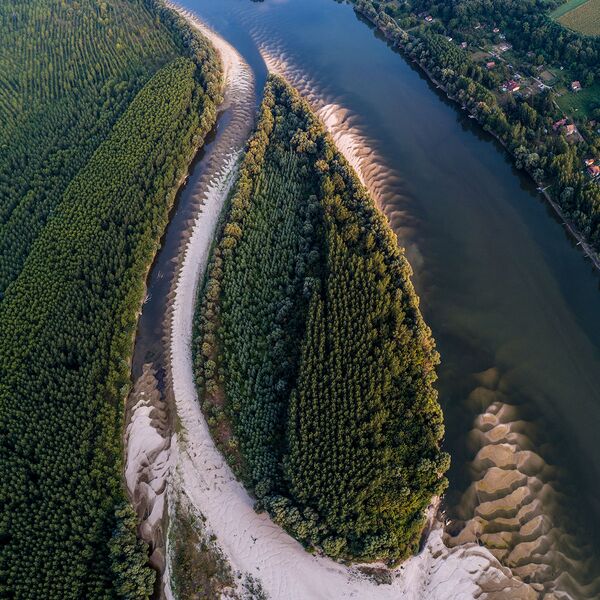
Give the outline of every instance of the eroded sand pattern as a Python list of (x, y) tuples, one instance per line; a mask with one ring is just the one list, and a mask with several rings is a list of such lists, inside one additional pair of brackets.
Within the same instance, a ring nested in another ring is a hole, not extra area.
[(413, 211), (404, 208), (406, 194), (403, 181), (387, 164), (377, 149), (376, 141), (368, 137), (359, 117), (344, 107), (342, 102), (327, 90), (326, 86), (311, 79), (294, 61), (287, 53), (283, 44), (272, 39), (268, 39), (266, 34), (255, 28), (251, 28), (252, 35), (269, 70), (282, 76), (294, 86), (310, 104), (313, 110), (323, 122), (336, 144), (369, 192), (379, 208), (385, 214), (405, 251), (411, 267), (417, 277), (424, 265), (423, 258), (415, 233), (416, 217)]
[(357, 173), (361, 181), (369, 190), (380, 207), (385, 205), (386, 198), (395, 193), (396, 178), (373, 147), (372, 143), (361, 130), (356, 116), (332, 99), (287, 58), (282, 51), (277, 51), (276, 46), (272, 43), (268, 45), (260, 44), (259, 49), (269, 71), (283, 76), (300, 92), (323, 122), (340, 150)]
[(156, 376), (151, 364), (146, 364), (129, 397), (129, 418), (124, 441), (126, 452), (125, 477), (128, 491), (140, 522), (140, 536), (150, 544), (151, 555), (150, 564), (160, 572), (164, 571), (165, 561), (164, 553), (165, 543), (165, 532), (163, 527), (166, 505), (167, 485), (170, 469), (170, 454), (171, 438), (168, 408), (162, 397)]
[(523, 419), (518, 407), (510, 404), (508, 390), (504, 390), (502, 379), (497, 369), (490, 369), (476, 376), (478, 384), (467, 400), (474, 407), (483, 405), (484, 409), (476, 418), (469, 439), (474, 455), (471, 465), (472, 482), (456, 509), (458, 517), (447, 530), (445, 538), (449, 547), (459, 547), (467, 543), (483, 544), (504, 565), (511, 568), (513, 574), (527, 582), (545, 598), (573, 599), (596, 598), (600, 597), (600, 581), (592, 576), (596, 561), (593, 550), (581, 535), (575, 537), (567, 531), (561, 501), (559, 469), (546, 463), (539, 453), (540, 441), (543, 437), (534, 424)]

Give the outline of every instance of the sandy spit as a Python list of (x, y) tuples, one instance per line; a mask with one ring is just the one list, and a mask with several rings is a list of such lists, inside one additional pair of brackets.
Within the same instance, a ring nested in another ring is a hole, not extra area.
[[(220, 211), (233, 183), (243, 148), (251, 127), (254, 108), (254, 83), (251, 70), (235, 49), (188, 12), (177, 9), (209, 38), (220, 54), (226, 73), (225, 102), (233, 114), (228, 133), (218, 141), (223, 145), (213, 169), (208, 169), (204, 204), (196, 219), (185, 253), (175, 290), (170, 328), (170, 368), (177, 415), (181, 426), (175, 446), (173, 488), (177, 493), (184, 494), (195, 509), (206, 517), (207, 523), (234, 571), (251, 574), (258, 579), (271, 599), (300, 600), (315, 599), (415, 599), (444, 600), (480, 598), (536, 598), (530, 588), (513, 579), (509, 570), (501, 566), (489, 551), (472, 543), (449, 550), (442, 542), (442, 530), (439, 526), (432, 531), (422, 552), (393, 571), (391, 584), (379, 585), (355, 569), (348, 568), (324, 557), (311, 555), (264, 514), (257, 514), (253, 509), (253, 500), (236, 479), (213, 442), (200, 408), (193, 377), (191, 351), (192, 322), (198, 286), (205, 272), (210, 248)], [(350, 163), (356, 165), (360, 162), (349, 152), (362, 151), (359, 142), (342, 144)], [(169, 584), (168, 569), (164, 580)]]

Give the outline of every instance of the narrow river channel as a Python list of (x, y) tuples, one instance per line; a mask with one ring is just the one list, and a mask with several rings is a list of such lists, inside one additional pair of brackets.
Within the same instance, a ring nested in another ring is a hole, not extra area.
[[(458, 535), (475, 515), (507, 520), (515, 516), (481, 504), (513, 493), (522, 485), (532, 493), (519, 499), (517, 508), (532, 507), (551, 524), (539, 525), (537, 533), (522, 537), (529, 544), (548, 533), (546, 542), (520, 550), (544, 555), (549, 571), (539, 580), (552, 582), (570, 567), (577, 584), (563, 586), (574, 597), (598, 597), (600, 590), (593, 582), (600, 574), (599, 560), (591, 560), (600, 541), (600, 454), (600, 307), (599, 278), (527, 178), (514, 169), (507, 154), (455, 105), (445, 99), (423, 75), (389, 46), (346, 5), (330, 0), (181, 0), (181, 5), (195, 12), (239, 50), (254, 71), (259, 90), (267, 74), (261, 52), (282, 58), (291, 71), (325, 101), (343, 106), (353, 117), (353, 123), (377, 154), (385, 184), (380, 201), (411, 261), (424, 315), (435, 336), (442, 359), (438, 388), (446, 419), (446, 446), (453, 458), (446, 508), (451, 535)], [(161, 352), (161, 322), (170, 274), (198, 175), (192, 174), (149, 282), (150, 298), (140, 322), (134, 369)], [(491, 463), (479, 451), (492, 440), (519, 454), (517, 476), (485, 486), (472, 487)], [(502, 540), (482, 540), (503, 559)], [(511, 554), (515, 566), (528, 569), (527, 560)]]

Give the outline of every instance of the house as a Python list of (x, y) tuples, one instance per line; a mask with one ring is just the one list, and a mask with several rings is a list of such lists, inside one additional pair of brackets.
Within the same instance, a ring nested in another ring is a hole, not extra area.
[(495, 61), (490, 61), (486, 63), (486, 67), (489, 71), (490, 70), (494, 69), (496, 65)]
[(553, 130), (556, 131), (557, 131), (566, 124), (567, 120), (568, 119), (564, 118), (558, 121), (553, 124)]
[(464, 40), (461, 44), (461, 48), (464, 49), (466, 49), (468, 45), (466, 41), (465, 43)]
[(569, 136), (578, 133), (577, 130), (576, 126), (573, 124), (569, 124), (564, 127), (565, 136)]
[(587, 167), (593, 166), (595, 163), (596, 162), (594, 158), (586, 158), (584, 162)]
[(581, 91), (582, 87), (580, 82), (578, 81), (573, 81), (571, 84), (571, 89), (573, 92), (577, 92)]
[(590, 176), (595, 178), (596, 177), (600, 176), (600, 166), (596, 165), (591, 165), (593, 166), (588, 167), (588, 172)]
[(500, 52), (505, 52), (511, 49), (512, 48), (511, 44), (505, 43), (503, 43), (499, 45), (498, 48)]
[(429, 23), (433, 22), (434, 19), (433, 18), (431, 15), (429, 15), (425, 17), (425, 21)]
[(497, 34), (498, 33), (500, 32), (500, 29), (496, 27), (493, 29), (493, 33)]
[(509, 80), (505, 85), (506, 88), (508, 92), (513, 93), (519, 90), (521, 85), (517, 82), (513, 80)]

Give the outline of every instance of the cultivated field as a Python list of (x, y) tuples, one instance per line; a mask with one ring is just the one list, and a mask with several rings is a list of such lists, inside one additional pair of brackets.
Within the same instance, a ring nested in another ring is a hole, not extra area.
[(558, 20), (562, 16), (578, 7), (586, 3), (589, 0), (569, 0), (554, 10), (550, 15), (554, 19)]
[(578, 5), (567, 12), (563, 13), (562, 16), (558, 16), (557, 20), (564, 26), (584, 34), (592, 36), (600, 35), (600, 0), (587, 0), (587, 2)]

